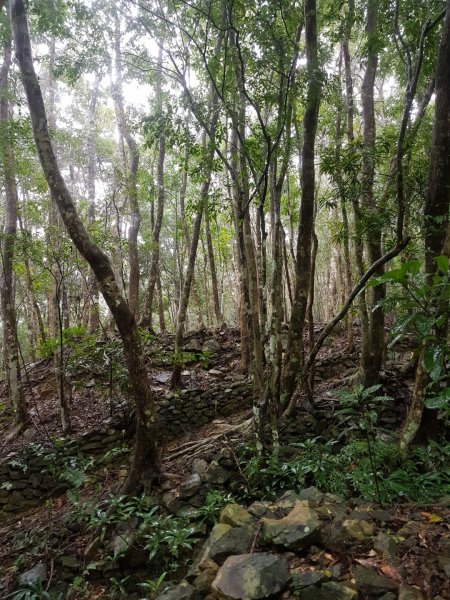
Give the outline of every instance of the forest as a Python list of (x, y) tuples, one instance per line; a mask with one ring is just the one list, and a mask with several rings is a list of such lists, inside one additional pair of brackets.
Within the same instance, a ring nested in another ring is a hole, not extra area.
[(216, 600), (396, 600), (450, 600), (450, 328), (450, 0), (0, 0), (0, 598), (19, 600), (107, 599)]

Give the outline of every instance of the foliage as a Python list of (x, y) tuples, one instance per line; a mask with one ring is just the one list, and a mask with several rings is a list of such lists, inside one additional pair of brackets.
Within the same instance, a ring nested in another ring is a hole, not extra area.
[(412, 333), (423, 350), (423, 366), (429, 378), (425, 403), (428, 408), (441, 409), (448, 420), (450, 416), (450, 388), (448, 384), (448, 366), (450, 359), (450, 347), (447, 337), (448, 306), (450, 299), (450, 281), (449, 260), (447, 256), (437, 256), (436, 260), (436, 272), (431, 274), (424, 273), (422, 262), (418, 260), (413, 260), (402, 263), (398, 268), (389, 271), (374, 280), (371, 284), (390, 283), (391, 287), (388, 297), (382, 304), (384, 310), (392, 310), (396, 315), (396, 321), (391, 333), (392, 339), (390, 343), (391, 348), (405, 336)]
[[(410, 501), (430, 501), (450, 492), (450, 477), (448, 468), (450, 463), (450, 443), (432, 443), (424, 448), (415, 448), (406, 460), (399, 453), (397, 444), (376, 439), (372, 444), (370, 453), (366, 440), (354, 440), (339, 448), (338, 439), (326, 441), (316, 437), (294, 445), (298, 450), (298, 455), (292, 461), (270, 460), (263, 465), (255, 456), (241, 465), (247, 481), (236, 489), (236, 493), (243, 499), (274, 499), (284, 490), (292, 489), (296, 492), (310, 485), (314, 485), (324, 492), (336, 494), (344, 498), (357, 496), (372, 500), (381, 498), (382, 503), (390, 503), (403, 499)], [(378, 491), (373, 472), (375, 468), (379, 485)]]
[(45, 589), (43, 583), (39, 579), (39, 581), (22, 585), (15, 591), (6, 598), (11, 598), (11, 600), (62, 600), (64, 594), (60, 593), (51, 593)]

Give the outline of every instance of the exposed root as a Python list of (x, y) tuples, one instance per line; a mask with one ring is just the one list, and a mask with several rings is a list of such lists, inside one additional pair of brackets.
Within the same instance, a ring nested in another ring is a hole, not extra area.
[(230, 427), (229, 429), (208, 437), (199, 441), (189, 442), (184, 444), (182, 449), (178, 449), (174, 452), (167, 455), (168, 461), (173, 460), (181, 456), (188, 455), (193, 458), (220, 439), (225, 439), (232, 434), (240, 431), (244, 436), (250, 433), (252, 428), (252, 418), (250, 418), (238, 425)]

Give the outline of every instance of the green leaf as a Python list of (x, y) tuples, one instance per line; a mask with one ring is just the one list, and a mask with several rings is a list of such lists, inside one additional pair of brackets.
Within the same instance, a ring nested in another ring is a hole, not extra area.
[(441, 272), (446, 273), (449, 271), (449, 257), (442, 255), (435, 258), (436, 262), (438, 268)]

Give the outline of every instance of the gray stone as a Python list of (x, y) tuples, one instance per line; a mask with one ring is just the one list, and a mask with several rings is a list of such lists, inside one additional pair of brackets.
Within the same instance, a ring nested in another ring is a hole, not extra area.
[(357, 589), (364, 593), (381, 594), (381, 593), (393, 590), (397, 590), (398, 584), (391, 580), (379, 574), (373, 569), (360, 565), (356, 565), (354, 572), (354, 576)]
[(324, 497), (324, 494), (315, 487), (311, 486), (300, 491), (298, 495), (301, 500), (305, 500), (309, 502), (310, 506), (314, 508), (321, 504)]
[(273, 519), (263, 518), (261, 531), (263, 539), (267, 543), (271, 543), (282, 546), (291, 550), (298, 550), (307, 547), (316, 539), (321, 527), (320, 521), (316, 512), (310, 508), (306, 501), (298, 501), (292, 511), (285, 517), (281, 519)]
[(399, 589), (399, 593), (398, 600), (423, 600), (423, 595), (420, 589), (401, 583)]
[(227, 470), (221, 466), (215, 461), (212, 461), (202, 478), (205, 482), (218, 485), (222, 485), (228, 481), (231, 477), (231, 473)]
[(201, 486), (202, 482), (200, 476), (195, 473), (186, 480), (180, 484), (179, 494), (181, 499), (189, 498), (197, 493)]
[(19, 584), (22, 585), (31, 584), (35, 584), (41, 581), (42, 582), (46, 579), (47, 571), (45, 564), (42, 562), (38, 562), (30, 569), (19, 576)]
[(296, 590), (317, 584), (325, 579), (325, 575), (319, 570), (313, 571), (307, 571), (293, 574), (292, 579), (291, 587)]
[(157, 600), (195, 600), (198, 598), (198, 594), (196, 588), (192, 585), (184, 581), (176, 586), (169, 589), (162, 594), (157, 597)]
[(221, 565), (228, 556), (238, 554), (244, 554), (250, 550), (254, 536), (254, 530), (248, 527), (233, 527), (223, 523), (219, 523), (213, 527), (210, 536), (203, 547), (198, 562), (199, 563), (208, 558)]
[(222, 510), (220, 516), (220, 522), (230, 525), (233, 527), (238, 527), (250, 525), (253, 523), (253, 519), (249, 512), (242, 507), (237, 504), (227, 504)]
[(256, 553), (228, 557), (224, 564), (220, 569), (212, 585), (212, 589), (224, 600), (258, 600), (271, 597), (281, 592), (289, 582), (290, 576), (286, 561), (282, 558), (276, 555), (268, 553)]
[(203, 344), (201, 348), (203, 352), (215, 353), (219, 351), (221, 348), (220, 344), (213, 338), (206, 340)]
[(317, 598), (319, 600), (357, 600), (358, 596), (358, 593), (356, 589), (347, 586), (341, 583), (333, 582), (327, 582), (322, 585), (320, 589), (320, 593)]
[(386, 557), (393, 557), (397, 555), (397, 544), (393, 537), (381, 531), (377, 536), (374, 543), (374, 549), (380, 554)]
[(346, 519), (343, 523), (343, 527), (348, 537), (354, 540), (359, 541), (363, 541), (368, 538), (372, 536), (374, 532), (374, 528), (372, 524), (364, 520), (354, 519)]

